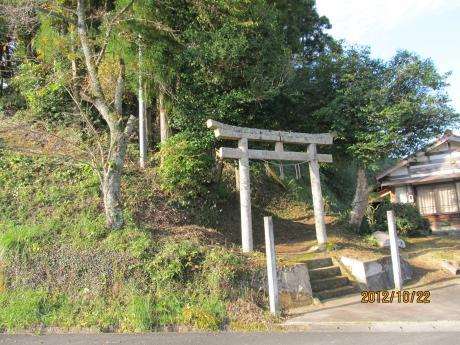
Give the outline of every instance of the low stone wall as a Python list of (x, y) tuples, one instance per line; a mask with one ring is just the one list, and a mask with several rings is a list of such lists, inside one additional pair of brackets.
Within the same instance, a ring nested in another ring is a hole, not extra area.
[[(283, 266), (277, 268), (277, 278), (279, 294), (279, 299), (281, 308), (286, 309), (307, 305), (312, 303), (313, 301), (308, 268), (306, 264), (297, 264), (293, 266)], [(259, 273), (261, 274), (254, 281), (258, 286), (256, 287), (268, 291), (267, 282), (267, 271)]]
[[(348, 268), (348, 269), (360, 284), (361, 290), (369, 290), (376, 291), (390, 289), (394, 288), (394, 283), (392, 265), (391, 256), (387, 256), (374, 260), (363, 261), (346, 257), (342, 257), (341, 260), (342, 264)], [(412, 275), (412, 270), (409, 264), (405, 260), (401, 259), (401, 271), (403, 281), (411, 280)]]
[(313, 302), (312, 293), (308, 269), (306, 264), (296, 264), (298, 265), (282, 267), (277, 270), (277, 275), (279, 294), (279, 299), (281, 308), (293, 308), (310, 304)]

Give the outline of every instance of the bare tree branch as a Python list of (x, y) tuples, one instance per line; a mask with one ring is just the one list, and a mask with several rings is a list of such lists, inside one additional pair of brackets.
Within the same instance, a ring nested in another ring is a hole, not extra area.
[(6, 145), (0, 145), (0, 150), (6, 150), (25, 153), (36, 155), (45, 156), (55, 158), (62, 159), (69, 163), (69, 161), (74, 161), (79, 163), (81, 164), (75, 164), (71, 163), (69, 164), (76, 165), (90, 165), (91, 167), (91, 163), (87, 161), (76, 159), (75, 157), (68, 155), (64, 155), (56, 153), (50, 154), (49, 154), (45, 152), (32, 150), (21, 147), (10, 146)]
[(172, 37), (174, 41), (181, 44), (183, 43), (179, 36), (177, 34), (177, 30), (175, 30), (167, 25), (158, 21), (150, 20), (147, 19), (130, 17), (123, 20), (126, 21), (134, 21), (143, 22), (148, 24), (154, 29), (164, 32), (168, 34)]
[(39, 26), (39, 20), (35, 10), (36, 4), (36, 0), (24, 0), (19, 3), (7, 3), (7, 1), (2, 1), (0, 4), (0, 16), (6, 23), (10, 30), (14, 31), (19, 30), (26, 34), (33, 34)]
[[(102, 144), (102, 139), (97, 131), (86, 114), (86, 113), (83, 109), (82, 110), (81, 103), (70, 90), (66, 88), (67, 91), (73, 100), (79, 110), (79, 112), (81, 116), (87, 125), (88, 127), (94, 135), (95, 136), (99, 151), (101, 163), (103, 167), (105, 164), (105, 155), (104, 150)], [(92, 155), (94, 160), (97, 160), (94, 154), (91, 152)]]

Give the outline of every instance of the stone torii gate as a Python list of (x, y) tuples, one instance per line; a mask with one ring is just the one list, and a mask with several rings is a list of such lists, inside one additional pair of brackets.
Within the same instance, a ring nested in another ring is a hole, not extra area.
[[(320, 181), (319, 162), (332, 162), (332, 156), (328, 154), (318, 154), (316, 145), (331, 145), (333, 141), (333, 135), (328, 133), (320, 134), (313, 134), (277, 131), (239, 127), (225, 124), (209, 119), (206, 126), (214, 132), (216, 138), (226, 140), (238, 140), (238, 148), (221, 147), (217, 153), (220, 158), (239, 159), (240, 206), (241, 210), (241, 227), (243, 252), (249, 252), (253, 250), (252, 218), (251, 209), (250, 177), (249, 168), (249, 159), (288, 161), (300, 161), (309, 163), (309, 168), (314, 209), (316, 234), (318, 243), (323, 244), (327, 242), (327, 237), (324, 216), (324, 211)], [(249, 141), (275, 143), (275, 151), (249, 149), (248, 143)], [(304, 144), (308, 145), (306, 152), (284, 151), (284, 143), (289, 144)]]

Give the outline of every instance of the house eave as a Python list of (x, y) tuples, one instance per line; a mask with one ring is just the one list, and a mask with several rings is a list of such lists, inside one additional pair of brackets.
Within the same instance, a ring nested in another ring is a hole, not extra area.
[[(459, 142), (460, 144), (460, 136), (455, 135), (451, 134), (445, 134), (434, 142), (428, 145), (422, 150), (401, 160), (391, 167), (379, 173), (376, 177), (377, 181), (379, 181), (386, 176), (396, 170), (412, 162), (418, 156), (425, 154), (439, 146), (448, 141)], [(381, 185), (384, 186), (384, 184)]]
[(381, 187), (392, 187), (408, 185), (416, 185), (436, 183), (447, 182), (456, 180), (460, 180), (460, 173), (451, 173), (453, 174), (441, 175), (435, 175), (412, 178), (403, 179), (395, 181), (385, 181), (380, 183)]

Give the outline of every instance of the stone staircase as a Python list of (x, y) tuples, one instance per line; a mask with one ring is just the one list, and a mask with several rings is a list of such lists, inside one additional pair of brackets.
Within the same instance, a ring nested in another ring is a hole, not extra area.
[(314, 259), (305, 261), (308, 268), (313, 296), (321, 300), (324, 300), (332, 298), (339, 297), (358, 292), (358, 290), (354, 284), (349, 280), (347, 276), (342, 275), (340, 267), (334, 264), (331, 258)]

